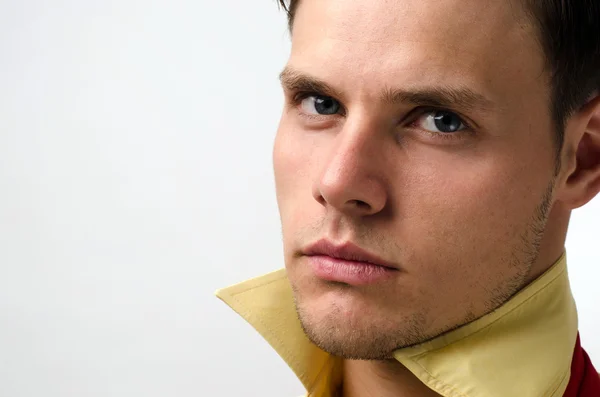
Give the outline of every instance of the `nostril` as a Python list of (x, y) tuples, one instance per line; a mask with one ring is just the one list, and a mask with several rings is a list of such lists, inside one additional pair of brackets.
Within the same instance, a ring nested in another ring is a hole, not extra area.
[(354, 205), (360, 209), (370, 209), (371, 206), (367, 203), (363, 201), (359, 200), (351, 200), (350, 203)]

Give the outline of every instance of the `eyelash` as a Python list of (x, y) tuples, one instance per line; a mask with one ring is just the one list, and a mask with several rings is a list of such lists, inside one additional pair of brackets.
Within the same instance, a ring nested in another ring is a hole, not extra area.
[(435, 139), (454, 140), (462, 139), (475, 134), (470, 122), (466, 121), (464, 116), (457, 112), (448, 108), (436, 107), (424, 107), (420, 107), (409, 113), (406, 119), (409, 120), (408, 125), (412, 128), (418, 129), (418, 127), (413, 127), (413, 125), (419, 118), (426, 114), (437, 112), (449, 112), (455, 114), (461, 121), (464, 126), (464, 129), (454, 133), (438, 133), (422, 129), (419, 130)]
[[(457, 112), (450, 109), (440, 107), (422, 106), (410, 112), (402, 121), (402, 123), (406, 123), (410, 128), (418, 128), (412, 126), (418, 119), (420, 117), (428, 113), (443, 111), (450, 112), (457, 115), (461, 120), (465, 128), (459, 132), (453, 133), (438, 133), (422, 129), (418, 129), (426, 134), (433, 139), (440, 139), (449, 141), (463, 139), (469, 135), (473, 135), (474, 132), (471, 126), (470, 122), (466, 121), (464, 116)], [(335, 99), (340, 105), (341, 112), (337, 115), (343, 116), (346, 114), (346, 110), (342, 103), (333, 97), (319, 92), (299, 91), (292, 95), (294, 108), (298, 108), (303, 100), (312, 96), (319, 96)], [(303, 117), (312, 120), (324, 120), (324, 118), (331, 118), (332, 115), (313, 115), (300, 112)], [(408, 123), (405, 122), (409, 119)]]
[[(303, 100), (309, 97), (313, 96), (317, 96), (331, 98), (337, 101), (340, 105), (340, 113), (337, 115), (343, 116), (346, 114), (346, 110), (342, 103), (333, 97), (322, 93), (316, 92), (303, 91), (299, 91), (292, 96), (293, 100), (292, 104), (293, 104), (295, 108), (298, 108)], [(309, 119), (316, 120), (321, 120), (326, 117), (327, 118), (331, 118), (332, 115), (312, 115), (301, 112), (303, 116)]]

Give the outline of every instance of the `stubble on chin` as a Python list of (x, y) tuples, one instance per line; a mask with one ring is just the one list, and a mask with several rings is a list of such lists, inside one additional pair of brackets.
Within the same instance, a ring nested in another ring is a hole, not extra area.
[(393, 352), (400, 348), (416, 344), (426, 338), (422, 331), (425, 327), (425, 316), (417, 314), (411, 316), (401, 321), (402, 325), (395, 324), (384, 318), (377, 319), (363, 318), (353, 321), (343, 314), (340, 308), (333, 306), (326, 311), (323, 309), (315, 310), (308, 305), (303, 305), (302, 298), (295, 294), (295, 301), (298, 317), (304, 332), (310, 341), (322, 350), (336, 357), (353, 360), (388, 360), (393, 358)]

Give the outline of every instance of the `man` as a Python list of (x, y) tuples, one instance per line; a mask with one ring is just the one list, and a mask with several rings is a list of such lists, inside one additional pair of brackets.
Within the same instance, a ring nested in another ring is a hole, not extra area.
[(254, 325), (288, 363), (313, 397), (421, 396), (484, 397), (600, 396), (600, 378), (579, 343), (576, 309), (569, 287), (564, 246), (571, 211), (590, 201), (600, 190), (600, 2), (593, 0), (352, 0), (297, 0), (286, 3), (292, 36), (291, 57), (281, 76), (286, 101), (274, 148), (274, 170), (283, 234), (286, 269), (218, 292), (219, 296)]

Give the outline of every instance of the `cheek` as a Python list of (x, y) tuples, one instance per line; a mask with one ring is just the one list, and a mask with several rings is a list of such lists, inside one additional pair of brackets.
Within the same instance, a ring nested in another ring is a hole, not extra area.
[(447, 277), (464, 277), (466, 272), (503, 272), (500, 263), (491, 264), (493, 269), (481, 268), (478, 264), (487, 263), (495, 257), (504, 260), (521, 240), (521, 236), (527, 229), (546, 185), (540, 175), (535, 173), (528, 174), (517, 164), (501, 161), (470, 162), (461, 164), (455, 160), (449, 165), (439, 158), (434, 161), (430, 155), (428, 163), (420, 162), (410, 168), (411, 174), (399, 199), (399, 214), (407, 214), (405, 221), (397, 224), (406, 238), (413, 242), (412, 247), (414, 257), (426, 259), (422, 265), (454, 262), (456, 266), (431, 269), (432, 277), (440, 277), (442, 272)]
[(285, 200), (290, 197), (297, 188), (298, 180), (298, 168), (302, 163), (303, 154), (300, 148), (295, 148), (293, 143), (289, 136), (281, 126), (277, 133), (273, 150), (273, 163), (276, 189), (278, 200), (280, 207), (289, 200)]
[[(455, 153), (442, 153), (424, 149), (420, 155), (412, 158), (405, 177), (406, 182), (405, 191), (400, 193), (417, 209), (422, 202), (422, 211), (421, 216), (443, 227), (471, 230), (476, 234), (484, 232), (494, 234), (514, 220), (521, 224), (528, 223), (551, 178), (552, 161), (545, 159), (531, 160), (527, 153), (515, 153), (515, 149), (507, 148), (480, 150), (460, 156)], [(473, 230), (472, 225), (479, 225), (480, 230)]]
[(311, 159), (312, 149), (305, 143), (295, 137), (282, 123), (276, 137), (273, 152), (273, 163), (277, 198), (284, 234), (289, 229), (296, 228), (301, 220), (306, 218), (306, 212), (311, 206), (312, 199), (311, 190), (312, 185), (310, 177), (312, 164)]

